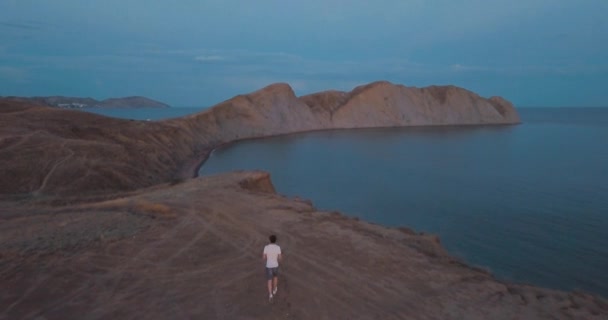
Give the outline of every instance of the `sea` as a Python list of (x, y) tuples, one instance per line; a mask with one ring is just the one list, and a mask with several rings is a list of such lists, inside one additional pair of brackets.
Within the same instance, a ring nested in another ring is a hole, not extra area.
[[(251, 169), (268, 171), (278, 192), (286, 196), (310, 199), (319, 210), (336, 211), (389, 227), (406, 226), (420, 232), (437, 234), (449, 253), (469, 264), (486, 269), (502, 280), (570, 291), (576, 290), (608, 297), (608, 108), (523, 108), (518, 108), (522, 121), (520, 125), (425, 127), (324, 131), (242, 141), (215, 150), (200, 170), (200, 176), (235, 170)], [(152, 115), (136, 117), (133, 112), (143, 115), (145, 108), (112, 115), (136, 119), (161, 119)], [(181, 116), (187, 111), (174, 108), (164, 116)]]
[(181, 117), (187, 115), (192, 114), (206, 110), (204, 107), (176, 107), (172, 108), (93, 108), (79, 109), (79, 111), (90, 112), (111, 117), (136, 120), (150, 120), (150, 121)]

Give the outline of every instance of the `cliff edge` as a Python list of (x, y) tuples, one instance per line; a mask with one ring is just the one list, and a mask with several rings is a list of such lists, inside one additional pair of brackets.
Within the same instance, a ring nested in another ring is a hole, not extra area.
[[(353, 319), (605, 319), (608, 314), (608, 300), (579, 292), (571, 293), (499, 281), (487, 272), (471, 267), (447, 255), (435, 236), (416, 233), (406, 228), (389, 228), (372, 224), (334, 212), (319, 211), (308, 201), (283, 197), (275, 193), (269, 175), (263, 172), (234, 172), (159, 186), (130, 193), (120, 193), (109, 199), (63, 206), (19, 205), (8, 208), (0, 199), (0, 205), (11, 210), (0, 211), (0, 280), (3, 290), (0, 299), (0, 319), (78, 319), (84, 316), (100, 319)], [(270, 233), (276, 233), (283, 252), (278, 293), (273, 302), (268, 302), (261, 253)]]

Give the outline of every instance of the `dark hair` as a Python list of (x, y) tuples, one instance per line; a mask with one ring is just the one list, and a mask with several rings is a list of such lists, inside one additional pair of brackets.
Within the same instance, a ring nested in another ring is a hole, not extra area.
[(269, 239), (271, 243), (275, 243), (277, 238), (276, 235), (271, 235), (269, 238)]

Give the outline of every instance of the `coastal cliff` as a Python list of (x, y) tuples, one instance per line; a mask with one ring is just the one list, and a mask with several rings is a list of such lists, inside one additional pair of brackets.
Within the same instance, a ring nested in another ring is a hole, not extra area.
[(517, 124), (520, 120), (518, 114), (511, 103), (499, 97), (486, 99), (468, 90), (452, 86), (416, 88), (392, 84), (388, 82), (376, 82), (353, 89), (351, 92), (328, 91), (297, 97), (289, 85), (282, 83), (274, 84), (247, 95), (240, 95), (219, 104), (207, 111), (178, 120), (188, 122), (190, 127), (200, 131), (205, 130), (222, 142), (245, 138), (250, 138), (317, 130), (440, 125)]
[(352, 92), (329, 91), (298, 97), (289, 85), (281, 83), (271, 85), (252, 93), (237, 96), (200, 113), (180, 118), (156, 122), (122, 120), (86, 113), (38, 107), (22, 101), (0, 100), (0, 165), (3, 169), (0, 185), (0, 194), (56, 194), (71, 195), (131, 190), (195, 175), (197, 166), (214, 147), (237, 140), (317, 130), (434, 125), (471, 125), (514, 124), (519, 122), (518, 114), (510, 102), (498, 97), (486, 99), (464, 89), (452, 86), (440, 87), (413, 88), (384, 82), (377, 82), (355, 88)]

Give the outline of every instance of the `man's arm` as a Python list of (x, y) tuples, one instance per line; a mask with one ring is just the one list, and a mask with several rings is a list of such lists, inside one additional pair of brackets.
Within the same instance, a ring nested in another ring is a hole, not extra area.
[(282, 261), (282, 255), (280, 252), (277, 257), (277, 261), (280, 261), (278, 262)]

